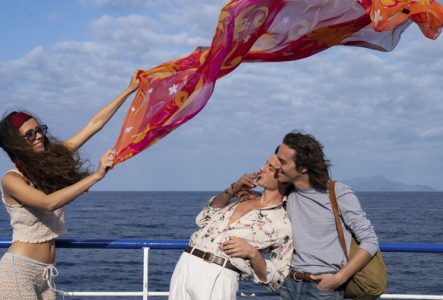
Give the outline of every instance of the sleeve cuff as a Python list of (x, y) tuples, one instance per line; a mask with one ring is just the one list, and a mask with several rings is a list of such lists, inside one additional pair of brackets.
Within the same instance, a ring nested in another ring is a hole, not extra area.
[(220, 210), (220, 208), (215, 208), (210, 206), (210, 205), (215, 197), (214, 195), (202, 209), (195, 219), (198, 226), (201, 227), (205, 226), (205, 225), (218, 210)]
[(379, 248), (379, 246), (378, 242), (374, 242), (376, 243), (363, 243), (359, 245), (359, 248), (363, 249), (370, 253), (373, 257)]
[(217, 211), (221, 209), (219, 208), (215, 208), (211, 206), (211, 205), (213, 201), (216, 197), (217, 196), (212, 196), (209, 200), (205, 208), (206, 210), (207, 208), (210, 212), (215, 211)]
[(254, 271), (252, 268), (252, 272), (253, 278), (254, 283), (258, 284), (269, 285), (275, 276), (277, 272), (274, 266), (270, 261), (266, 260), (265, 259), (266, 265), (266, 278), (264, 281), (260, 279)]

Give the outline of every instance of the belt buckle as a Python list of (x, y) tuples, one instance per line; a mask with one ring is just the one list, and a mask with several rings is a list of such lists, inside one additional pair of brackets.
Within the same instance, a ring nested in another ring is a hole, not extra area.
[(292, 278), (293, 279), (297, 281), (299, 281), (301, 280), (297, 278), (297, 272), (293, 271), (292, 272), (291, 270), (290, 275)]
[[(204, 252), (202, 259), (207, 262), (209, 263), (213, 263), (215, 260), (216, 256), (213, 254), (209, 252)], [(208, 258), (207, 257), (207, 253), (209, 257), (210, 256), (212, 255), (212, 260)]]

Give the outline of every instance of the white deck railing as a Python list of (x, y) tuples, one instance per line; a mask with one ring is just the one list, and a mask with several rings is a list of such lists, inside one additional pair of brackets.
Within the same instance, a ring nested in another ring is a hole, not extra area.
[[(184, 249), (187, 245), (188, 240), (85, 240), (63, 239), (56, 240), (56, 246), (60, 248), (104, 249), (143, 249), (143, 287), (142, 291), (128, 292), (120, 292), (116, 291), (110, 292), (104, 292), (58, 291), (62, 296), (67, 297), (140, 297), (146, 300), (150, 297), (167, 297), (170, 293), (166, 291), (149, 291), (148, 285), (149, 263), (149, 249)], [(425, 244), (403, 243), (381, 243), (380, 247), (383, 252), (407, 252), (430, 253), (443, 253), (443, 244)], [(443, 295), (422, 295), (400, 294), (384, 294), (379, 298), (386, 299), (412, 299), (435, 300), (443, 300)], [(237, 296), (244, 297), (278, 297), (279, 293), (257, 292), (239, 292)], [(11, 241), (7, 239), (0, 239), (0, 248), (6, 248), (10, 246)]]

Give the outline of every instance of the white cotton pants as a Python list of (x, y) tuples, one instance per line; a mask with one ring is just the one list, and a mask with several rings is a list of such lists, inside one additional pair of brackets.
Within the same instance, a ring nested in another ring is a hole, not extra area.
[(185, 252), (183, 252), (176, 266), (171, 279), (169, 296), (169, 300), (235, 300), (238, 289), (239, 274), (236, 272), (215, 264), (209, 263), (200, 258)]

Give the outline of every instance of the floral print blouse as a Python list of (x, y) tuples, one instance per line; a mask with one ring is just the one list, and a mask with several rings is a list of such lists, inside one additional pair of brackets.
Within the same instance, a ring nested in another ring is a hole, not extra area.
[[(201, 250), (210, 252), (230, 260), (232, 264), (242, 272), (241, 279), (252, 278), (255, 283), (261, 284), (269, 290), (274, 291), (278, 289), (283, 283), (288, 274), (293, 251), (292, 236), (292, 228), (287, 214), (282, 204), (274, 205), (263, 208), (252, 210), (230, 225), (228, 225), (230, 219), (239, 202), (236, 201), (223, 208), (214, 208), (209, 205), (205, 206), (196, 218), (196, 224), (201, 228), (191, 236), (189, 245), (197, 248)], [(249, 260), (241, 258), (234, 258), (230, 257), (219, 248), (230, 236), (244, 239), (259, 250), (265, 259), (267, 267), (267, 275), (265, 281), (260, 280), (251, 266)], [(211, 197), (210, 204), (213, 199)]]

